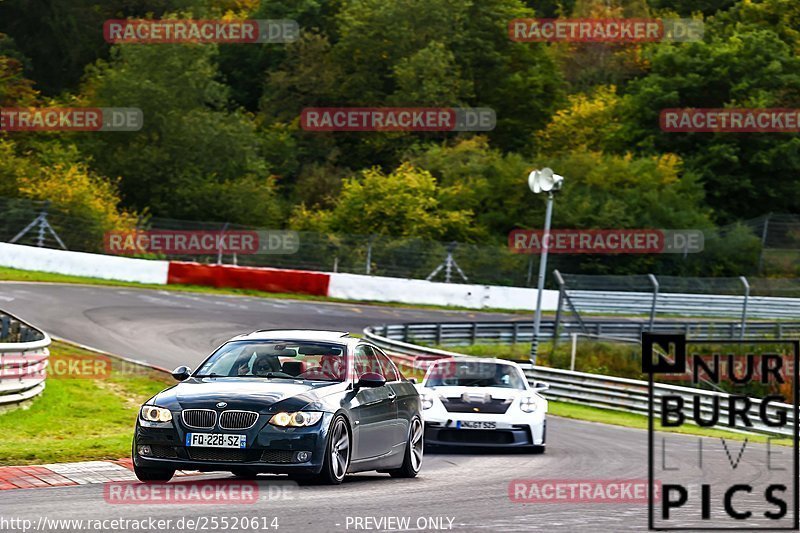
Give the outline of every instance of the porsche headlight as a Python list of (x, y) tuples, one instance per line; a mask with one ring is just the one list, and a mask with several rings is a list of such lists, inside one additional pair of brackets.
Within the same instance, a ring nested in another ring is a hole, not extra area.
[(172, 413), (167, 409), (154, 406), (146, 405), (141, 407), (140, 415), (141, 419), (150, 422), (159, 422), (164, 423), (172, 421)]
[(423, 410), (425, 410), (429, 409), (433, 407), (433, 396), (427, 393), (425, 393), (421, 395), (421, 405)]
[(316, 424), (321, 418), (323, 414), (322, 412), (311, 412), (299, 411), (294, 413), (284, 412), (278, 413), (272, 416), (269, 423), (276, 426), (283, 427), (307, 427)]
[(536, 411), (537, 407), (537, 403), (535, 397), (523, 397), (520, 401), (520, 409), (525, 412), (530, 413)]

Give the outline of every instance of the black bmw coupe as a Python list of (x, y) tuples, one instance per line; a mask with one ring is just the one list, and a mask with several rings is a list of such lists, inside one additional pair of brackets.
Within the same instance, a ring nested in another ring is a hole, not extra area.
[(415, 477), (420, 470), (423, 456), (423, 431), (420, 398), (414, 385), (402, 376), (392, 361), (375, 345), (342, 332), (305, 330), (266, 330), (235, 337), (216, 350), (193, 372), (183, 365), (172, 372), (179, 383), (155, 395), (142, 406), (136, 424), (132, 453), (135, 473), (141, 481), (169, 481), (176, 470), (227, 471), (244, 478), (263, 473), (283, 473), (299, 479), (310, 478), (323, 483), (340, 484), (347, 473), (376, 470), (398, 477)]

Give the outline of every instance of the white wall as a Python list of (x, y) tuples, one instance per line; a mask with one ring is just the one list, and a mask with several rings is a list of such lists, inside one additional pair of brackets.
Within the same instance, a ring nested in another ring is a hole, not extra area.
[[(488, 308), (531, 310), (535, 308), (537, 290), (524, 288), (445, 283), (340, 273), (332, 273), (328, 293), (330, 297), (373, 301), (458, 306), (477, 309)], [(544, 290), (542, 306), (543, 310), (556, 310), (558, 302), (558, 290)]]
[(0, 266), (28, 270), (123, 281), (166, 285), (169, 265), (168, 261), (156, 261), (51, 249), (4, 243), (0, 243)]

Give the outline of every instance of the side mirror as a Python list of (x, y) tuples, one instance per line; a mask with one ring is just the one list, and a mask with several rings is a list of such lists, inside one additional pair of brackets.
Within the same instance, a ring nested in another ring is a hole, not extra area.
[(534, 387), (534, 391), (537, 392), (542, 392), (548, 390), (549, 390), (550, 386), (549, 384), (542, 382), (535, 382)]
[(356, 385), (356, 388), (373, 388), (380, 387), (386, 384), (386, 380), (385, 377), (379, 374), (371, 372), (368, 372), (361, 375)]
[(191, 369), (186, 366), (179, 366), (173, 370), (171, 374), (173, 378), (179, 381), (183, 381), (189, 378), (191, 374)]

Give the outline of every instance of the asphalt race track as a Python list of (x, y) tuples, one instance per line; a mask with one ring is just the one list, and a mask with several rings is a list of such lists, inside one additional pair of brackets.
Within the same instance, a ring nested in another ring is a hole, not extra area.
[[(124, 505), (105, 503), (103, 485), (0, 491), (0, 518), (27, 518), (37, 524), (41, 516), (51, 519), (170, 519), (174, 525), (180, 518), (217, 517), (237, 518), (278, 517), (279, 532), (394, 530), (395, 523), (364, 522), (366, 518), (409, 517), (411, 530), (435, 530), (470, 531), (618, 531), (647, 529), (647, 503), (514, 503), (508, 496), (511, 480), (647, 480), (647, 439), (645, 431), (550, 417), (548, 424), (548, 449), (546, 454), (427, 451), (421, 476), (412, 480), (397, 480), (381, 473), (351, 475), (338, 487), (295, 486), (280, 476), (261, 476), (259, 483), (264, 499), (252, 505)], [(225, 338), (237, 333), (265, 328), (284, 327), (330, 328), (359, 331), (368, 324), (410, 321), (528, 319), (521, 315), (502, 315), (267, 299), (69, 285), (1, 283), (0, 306), (59, 337), (167, 367), (196, 363)], [(766, 446), (749, 443), (736, 469), (719, 440), (704, 439), (703, 475), (719, 486), (759, 481), (765, 477)], [(695, 459), (698, 437), (670, 435), (672, 464), (681, 466), (676, 477), (693, 483), (702, 473)], [(760, 493), (736, 498), (740, 505), (759, 513), (769, 508)], [(270, 487), (282, 486), (279, 497), (269, 499)], [(729, 444), (735, 459), (742, 444)], [(143, 530), (178, 531), (175, 526)], [(699, 510), (699, 503), (692, 499), (691, 507)], [(77, 531), (52, 527), (52, 531)]]
[(0, 308), (18, 316), (53, 335), (99, 349), (170, 368), (185, 364), (193, 368), (218, 345), (235, 335), (260, 329), (295, 328), (334, 329), (359, 333), (368, 325), (406, 322), (484, 320), (532, 320), (524, 315), (513, 315), (398, 308), (394, 307), (279, 299), (268, 299), (242, 296), (60, 284), (46, 284), (1, 282), (0, 287)]

